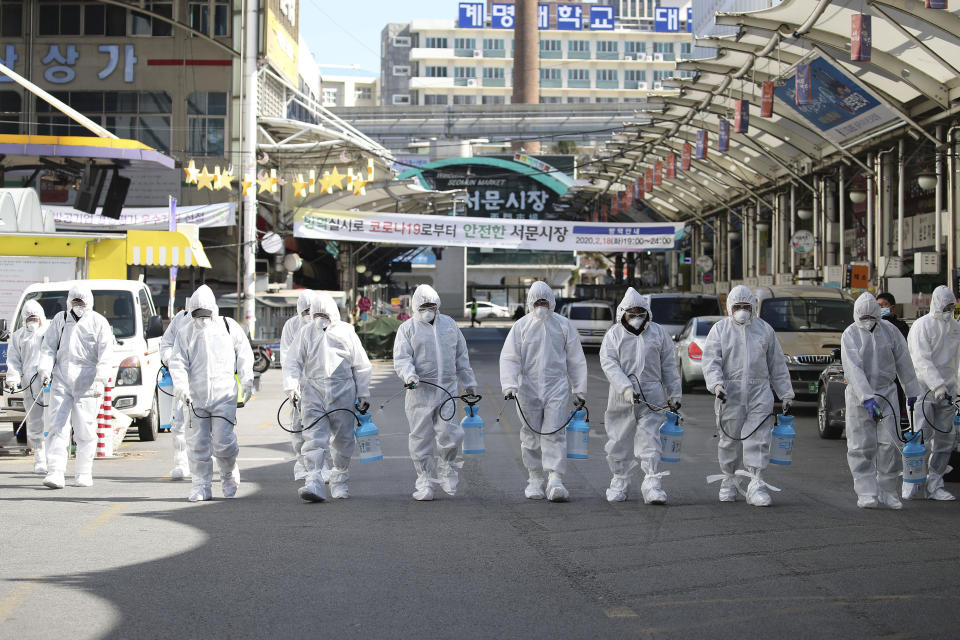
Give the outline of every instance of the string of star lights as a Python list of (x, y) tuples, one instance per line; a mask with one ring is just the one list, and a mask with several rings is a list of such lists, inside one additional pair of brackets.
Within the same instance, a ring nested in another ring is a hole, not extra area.
[[(366, 168), (361, 170), (347, 169), (346, 175), (340, 173), (337, 167), (320, 173), (315, 169), (310, 169), (305, 178), (304, 174), (298, 172), (289, 180), (277, 175), (277, 170), (261, 171), (255, 176), (250, 175), (239, 180), (238, 188), (243, 196), (247, 195), (248, 190), (256, 185), (257, 193), (276, 193), (279, 187), (289, 183), (294, 187), (294, 197), (303, 198), (317, 193), (324, 194), (333, 194), (335, 190), (350, 192), (356, 196), (366, 195), (366, 185), (374, 180), (375, 171), (373, 159), (368, 159)], [(212, 174), (205, 164), (199, 170), (192, 158), (184, 169), (186, 184), (195, 185), (198, 191), (205, 189), (216, 191), (224, 189), (233, 190), (235, 177), (231, 168), (222, 170), (220, 166), (215, 166)]]

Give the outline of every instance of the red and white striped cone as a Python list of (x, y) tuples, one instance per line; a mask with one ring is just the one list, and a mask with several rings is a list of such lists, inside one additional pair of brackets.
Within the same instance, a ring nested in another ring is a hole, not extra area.
[[(96, 458), (108, 458), (113, 456), (114, 446), (114, 436), (112, 426), (113, 419), (112, 410), (112, 386), (107, 386), (106, 385), (98, 417), (98, 425), (97, 434), (98, 438)], [(108, 381), (107, 385), (111, 383)]]

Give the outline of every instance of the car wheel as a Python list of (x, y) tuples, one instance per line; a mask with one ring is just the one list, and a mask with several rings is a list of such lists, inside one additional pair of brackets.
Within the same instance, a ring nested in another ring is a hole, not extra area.
[(155, 441), (159, 432), (159, 415), (157, 398), (155, 392), (150, 413), (147, 416), (136, 421), (140, 442)]
[(839, 438), (842, 432), (842, 427), (837, 427), (831, 424), (829, 418), (829, 410), (826, 390), (822, 388), (818, 395), (818, 428), (819, 436), (824, 439), (834, 439)]

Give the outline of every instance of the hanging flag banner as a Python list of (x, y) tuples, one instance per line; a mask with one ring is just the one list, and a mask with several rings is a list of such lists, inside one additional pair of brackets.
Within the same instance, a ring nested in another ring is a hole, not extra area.
[(702, 129), (697, 131), (696, 150), (696, 159), (701, 160), (707, 158), (708, 152), (707, 148), (708, 142), (708, 136), (707, 131)]
[[(69, 206), (59, 205), (41, 205), (42, 210), (53, 217), (57, 230), (120, 231), (131, 229), (146, 230), (168, 230), (175, 225), (171, 223), (171, 207), (124, 207), (118, 220), (98, 215), (103, 208), (98, 208), (97, 215), (86, 213)], [(236, 226), (236, 202), (219, 204), (176, 206), (176, 224), (193, 224), (202, 228)]]
[(930, 9), (947, 9), (948, 4), (947, 0), (926, 0), (925, 4), (925, 8)]
[(563, 251), (605, 251), (614, 248), (619, 251), (672, 250), (683, 235), (684, 223), (630, 223), (599, 225), (573, 221), (509, 219), (432, 215), (300, 209), (295, 215), (293, 236), (302, 238), (428, 246), (458, 246)]
[(681, 171), (689, 171), (690, 169), (692, 149), (690, 144), (685, 142), (682, 147), (681, 158)]
[(801, 64), (796, 67), (795, 76), (795, 103), (797, 106), (812, 105), (811, 68), (811, 64)]
[[(719, 152), (724, 153), (729, 152), (729, 139), (730, 131), (729, 122), (723, 118), (718, 121), (718, 137), (717, 148)], [(699, 139), (698, 142), (698, 159), (699, 157)]]
[(661, 185), (663, 176), (663, 162), (659, 160), (655, 162), (654, 171), (654, 185)]
[(646, 192), (650, 193), (653, 191), (654, 181), (654, 173), (653, 169), (646, 169), (645, 174), (645, 182)]
[(734, 102), (735, 111), (734, 124), (734, 132), (736, 133), (743, 134), (748, 133), (749, 125), (749, 100), (741, 99)]
[(851, 14), (851, 28), (850, 61), (870, 61), (871, 57), (872, 32), (871, 25), (871, 16), (862, 14)]
[(607, 204), (603, 204), (601, 207), (601, 213), (600, 218), (602, 222), (607, 222), (608, 218), (608, 214), (609, 208)]
[(645, 179), (643, 175), (639, 175), (637, 179), (637, 187), (638, 195), (637, 200), (644, 200), (645, 196)]
[(762, 86), (761, 111), (761, 117), (765, 118), (769, 118), (773, 116), (774, 96), (774, 92), (775, 86), (773, 81), (763, 81)]
[[(775, 94), (781, 103), (791, 108), (820, 131), (826, 137), (839, 144), (845, 142), (899, 118), (898, 114), (887, 107), (857, 80), (822, 57), (815, 57), (810, 63), (805, 74), (797, 74), (775, 89)], [(806, 91), (809, 97), (807, 104), (801, 104), (798, 95), (804, 88), (796, 86), (797, 81), (807, 82)]]
[(611, 199), (611, 217), (615, 217), (618, 215), (619, 211), (620, 198), (619, 195), (614, 195)]
[(675, 179), (676, 175), (676, 170), (675, 153), (668, 153), (666, 157), (666, 179)]

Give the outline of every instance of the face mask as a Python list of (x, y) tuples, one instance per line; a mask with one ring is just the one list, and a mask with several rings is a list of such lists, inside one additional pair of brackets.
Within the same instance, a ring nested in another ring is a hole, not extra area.
[(628, 324), (635, 329), (640, 330), (643, 325), (643, 318), (639, 317), (633, 317), (628, 320)]
[(208, 326), (212, 322), (212, 318), (208, 317), (199, 317), (194, 319), (195, 323), (198, 328), (202, 330)]
[(548, 307), (543, 306), (539, 306), (534, 308), (534, 313), (537, 318), (541, 319), (545, 319), (550, 315), (551, 311)]
[(436, 316), (436, 312), (432, 310), (419, 310), (418, 313), (421, 320), (426, 323), (432, 323)]
[(75, 306), (70, 310), (75, 319), (78, 320), (82, 317), (85, 311), (85, 307), (81, 306)]
[(751, 312), (745, 309), (741, 309), (734, 312), (733, 317), (734, 321), (742, 325), (746, 323), (751, 317)]
[(891, 309), (888, 307), (881, 307), (880, 312), (881, 319), (882, 318), (887, 317), (890, 315)]
[(319, 316), (314, 318), (315, 325), (324, 330), (330, 325), (330, 319)]
[(948, 321), (948, 320), (952, 319), (953, 315), (952, 311), (943, 311), (938, 314), (940, 319), (944, 321)]
[(875, 329), (877, 325), (878, 320), (871, 318), (864, 318), (856, 321), (856, 325), (860, 328), (867, 331), (872, 333)]

